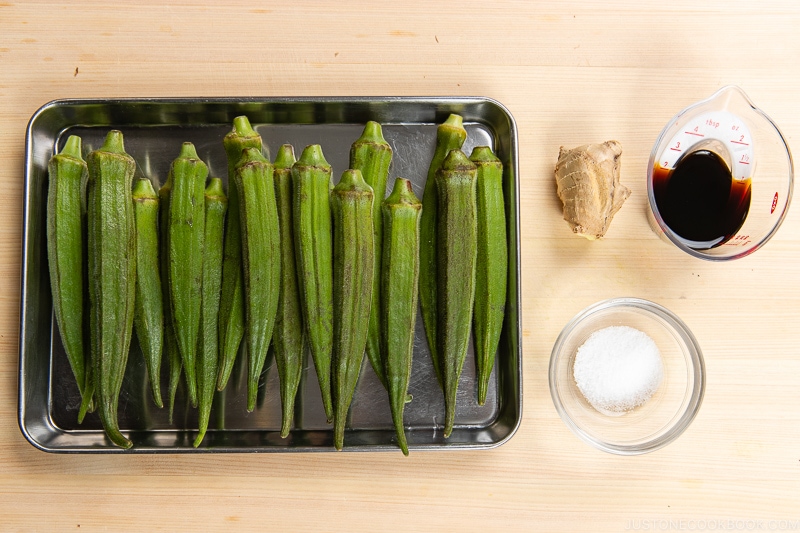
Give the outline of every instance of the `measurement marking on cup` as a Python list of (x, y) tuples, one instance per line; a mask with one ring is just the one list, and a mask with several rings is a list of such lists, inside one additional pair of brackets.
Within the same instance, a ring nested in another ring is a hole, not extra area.
[(664, 163), (659, 166), (664, 169), (674, 169), (682, 159), (688, 157), (696, 150), (702, 148), (707, 149), (708, 145), (702, 144), (712, 140), (721, 145), (727, 147), (727, 163), (732, 177), (741, 182), (749, 180), (754, 169), (755, 162), (753, 148), (754, 140), (747, 127), (740, 118), (726, 111), (703, 112), (682, 123), (675, 123), (672, 137), (660, 145), (662, 151), (658, 158)]
[(752, 242), (749, 235), (736, 235), (723, 244), (725, 245), (730, 246), (744, 246)]
[(777, 206), (779, 196), (777, 190), (773, 198), (770, 214), (773, 214)]

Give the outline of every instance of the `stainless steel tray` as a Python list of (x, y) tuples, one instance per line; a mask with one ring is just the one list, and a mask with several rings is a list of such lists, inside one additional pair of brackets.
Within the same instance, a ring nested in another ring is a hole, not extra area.
[[(508, 302), (504, 330), (485, 406), (477, 405), (472, 345), (468, 354), (459, 390), (456, 426), (448, 439), (443, 438), (444, 401), (432, 369), (422, 324), (418, 319), (410, 392), (414, 400), (405, 407), (405, 422), (411, 450), (490, 448), (509, 440), (520, 424), (522, 401), (517, 128), (509, 112), (498, 102), (484, 98), (392, 98), (268, 98), (60, 100), (47, 103), (32, 116), (27, 130), (26, 145), (19, 370), (19, 422), (22, 433), (33, 446), (49, 452), (217, 452), (333, 451), (331, 426), (326, 423), (313, 365), (309, 360), (297, 402), (295, 428), (287, 439), (279, 438), (280, 409), (276, 365), (268, 359), (257, 410), (246, 413), (244, 368), (236, 369), (227, 390), (216, 397), (209, 430), (200, 448), (190, 446), (196, 432), (196, 410), (187, 406), (179, 389), (173, 424), (168, 421), (167, 410), (155, 407), (149, 395), (141, 352), (134, 337), (119, 406), (120, 427), (134, 442), (132, 450), (122, 451), (105, 438), (97, 414), (89, 414), (80, 426), (75, 422), (80, 399), (53, 319), (46, 253), (45, 215), (48, 161), (70, 133), (82, 136), (86, 150), (98, 147), (109, 129), (120, 129), (125, 135), (126, 150), (137, 160), (138, 171), (160, 184), (183, 141), (192, 141), (214, 175), (226, 178), (226, 163), (221, 140), (237, 115), (246, 114), (272, 152), (288, 141), (299, 151), (308, 144), (319, 143), (333, 168), (335, 181), (347, 167), (350, 146), (369, 119), (380, 122), (394, 151), (389, 183), (398, 175), (410, 179), (420, 199), (434, 148), (436, 126), (454, 112), (463, 116), (468, 135), (464, 150), (469, 153), (474, 145), (491, 145), (506, 168), (504, 183), (510, 253)], [(387, 396), (365, 357), (345, 437), (346, 451), (397, 450)]]

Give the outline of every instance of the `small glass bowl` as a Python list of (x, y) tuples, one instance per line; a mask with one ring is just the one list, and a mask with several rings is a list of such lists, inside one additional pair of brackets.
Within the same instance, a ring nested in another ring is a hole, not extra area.
[[(698, 412), (704, 394), (705, 382), (705, 371), (702, 353), (696, 340), (685, 324), (675, 315), (664, 307), (649, 301), (635, 298), (617, 298), (599, 302), (583, 310), (564, 327), (553, 348), (549, 368), (549, 380), (551, 395), (557, 411), (569, 428), (581, 439), (603, 451), (623, 455), (635, 455), (654, 451), (673, 441), (687, 428)], [(590, 405), (576, 385), (573, 374), (573, 367), (577, 350), (593, 332), (606, 327), (622, 325), (629, 326), (645, 333), (656, 342), (662, 357), (664, 376), (660, 386), (649, 400), (640, 406), (619, 416), (611, 416), (603, 414)]]

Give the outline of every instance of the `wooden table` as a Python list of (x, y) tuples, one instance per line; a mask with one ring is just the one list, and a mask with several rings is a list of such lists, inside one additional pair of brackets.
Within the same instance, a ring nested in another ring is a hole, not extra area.
[[(646, 223), (646, 164), (654, 140), (673, 114), (727, 84), (737, 84), (779, 124), (791, 147), (800, 152), (800, 3), (783, 2), (560, 2), (347, 2), (141, 1), (110, 8), (111, 2), (0, 2), (0, 181), (6, 192), (0, 242), (0, 274), (6, 280), (0, 310), (0, 530), (239, 530), (458, 531), (787, 530), (800, 528), (800, 222), (796, 205), (773, 240), (755, 255), (727, 264), (714, 264), (689, 257), (658, 239)], [(510, 442), (492, 451), (435, 453), (273, 454), (118, 456), (49, 455), (30, 447), (16, 423), (23, 151), (26, 122), (39, 106), (55, 98), (173, 96), (288, 96), (293, 95), (477, 95), (495, 98), (509, 107), (519, 127), (524, 348), (524, 405), (522, 426)], [(577, 439), (558, 417), (548, 392), (547, 369), (551, 347), (564, 324), (584, 306), (617, 295), (650, 299), (671, 309), (689, 325), (704, 349), (708, 388), (700, 413), (686, 433), (665, 449), (636, 458), (600, 453)], [(552, 174), (559, 147), (613, 139), (623, 143), (622, 180), (633, 192), (602, 241), (590, 242), (572, 235), (562, 217)]]

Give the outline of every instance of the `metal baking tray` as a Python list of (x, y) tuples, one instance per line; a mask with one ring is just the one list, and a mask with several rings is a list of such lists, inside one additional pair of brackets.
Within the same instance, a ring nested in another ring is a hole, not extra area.
[[(237, 115), (247, 115), (273, 154), (282, 143), (292, 143), (298, 153), (308, 144), (320, 144), (337, 180), (348, 165), (349, 148), (368, 120), (379, 121), (394, 152), (388, 188), (397, 176), (409, 178), (420, 199), (434, 148), (436, 127), (452, 112), (462, 115), (468, 135), (464, 150), (468, 155), (475, 145), (491, 145), (505, 166), (504, 187), (508, 225), (509, 293), (504, 328), (486, 403), (477, 405), (473, 354), (471, 345), (460, 384), (455, 428), (449, 438), (443, 438), (444, 399), (434, 375), (421, 320), (417, 324), (410, 392), (414, 398), (405, 408), (405, 422), (410, 450), (493, 448), (512, 438), (521, 421), (522, 375), (519, 245), (519, 195), (517, 137), (514, 119), (500, 103), (486, 98), (449, 98), (364, 97), (360, 98), (220, 98), (89, 100), (56, 100), (45, 105), (32, 116), (27, 130), (24, 187), (22, 274), (19, 374), (19, 424), (24, 437), (36, 448), (51, 452), (249, 452), (333, 450), (331, 426), (325, 421), (316, 375), (309, 356), (298, 397), (294, 429), (287, 439), (280, 438), (280, 404), (276, 366), (270, 355), (265, 367), (257, 410), (246, 413), (244, 365), (237, 368), (226, 390), (216, 396), (208, 434), (199, 448), (190, 446), (196, 434), (196, 410), (186, 406), (182, 389), (178, 393), (172, 425), (166, 411), (153, 405), (146, 382), (143, 359), (134, 335), (119, 404), (119, 424), (135, 445), (130, 451), (117, 448), (105, 437), (96, 413), (89, 414), (80, 426), (75, 420), (80, 400), (53, 317), (46, 251), (47, 162), (71, 133), (82, 136), (85, 151), (99, 147), (108, 129), (119, 129), (124, 133), (126, 150), (137, 160), (138, 172), (161, 184), (183, 141), (192, 141), (214, 176), (226, 178), (226, 162), (221, 140)], [(345, 451), (397, 450), (387, 396), (365, 357), (349, 418)]]

